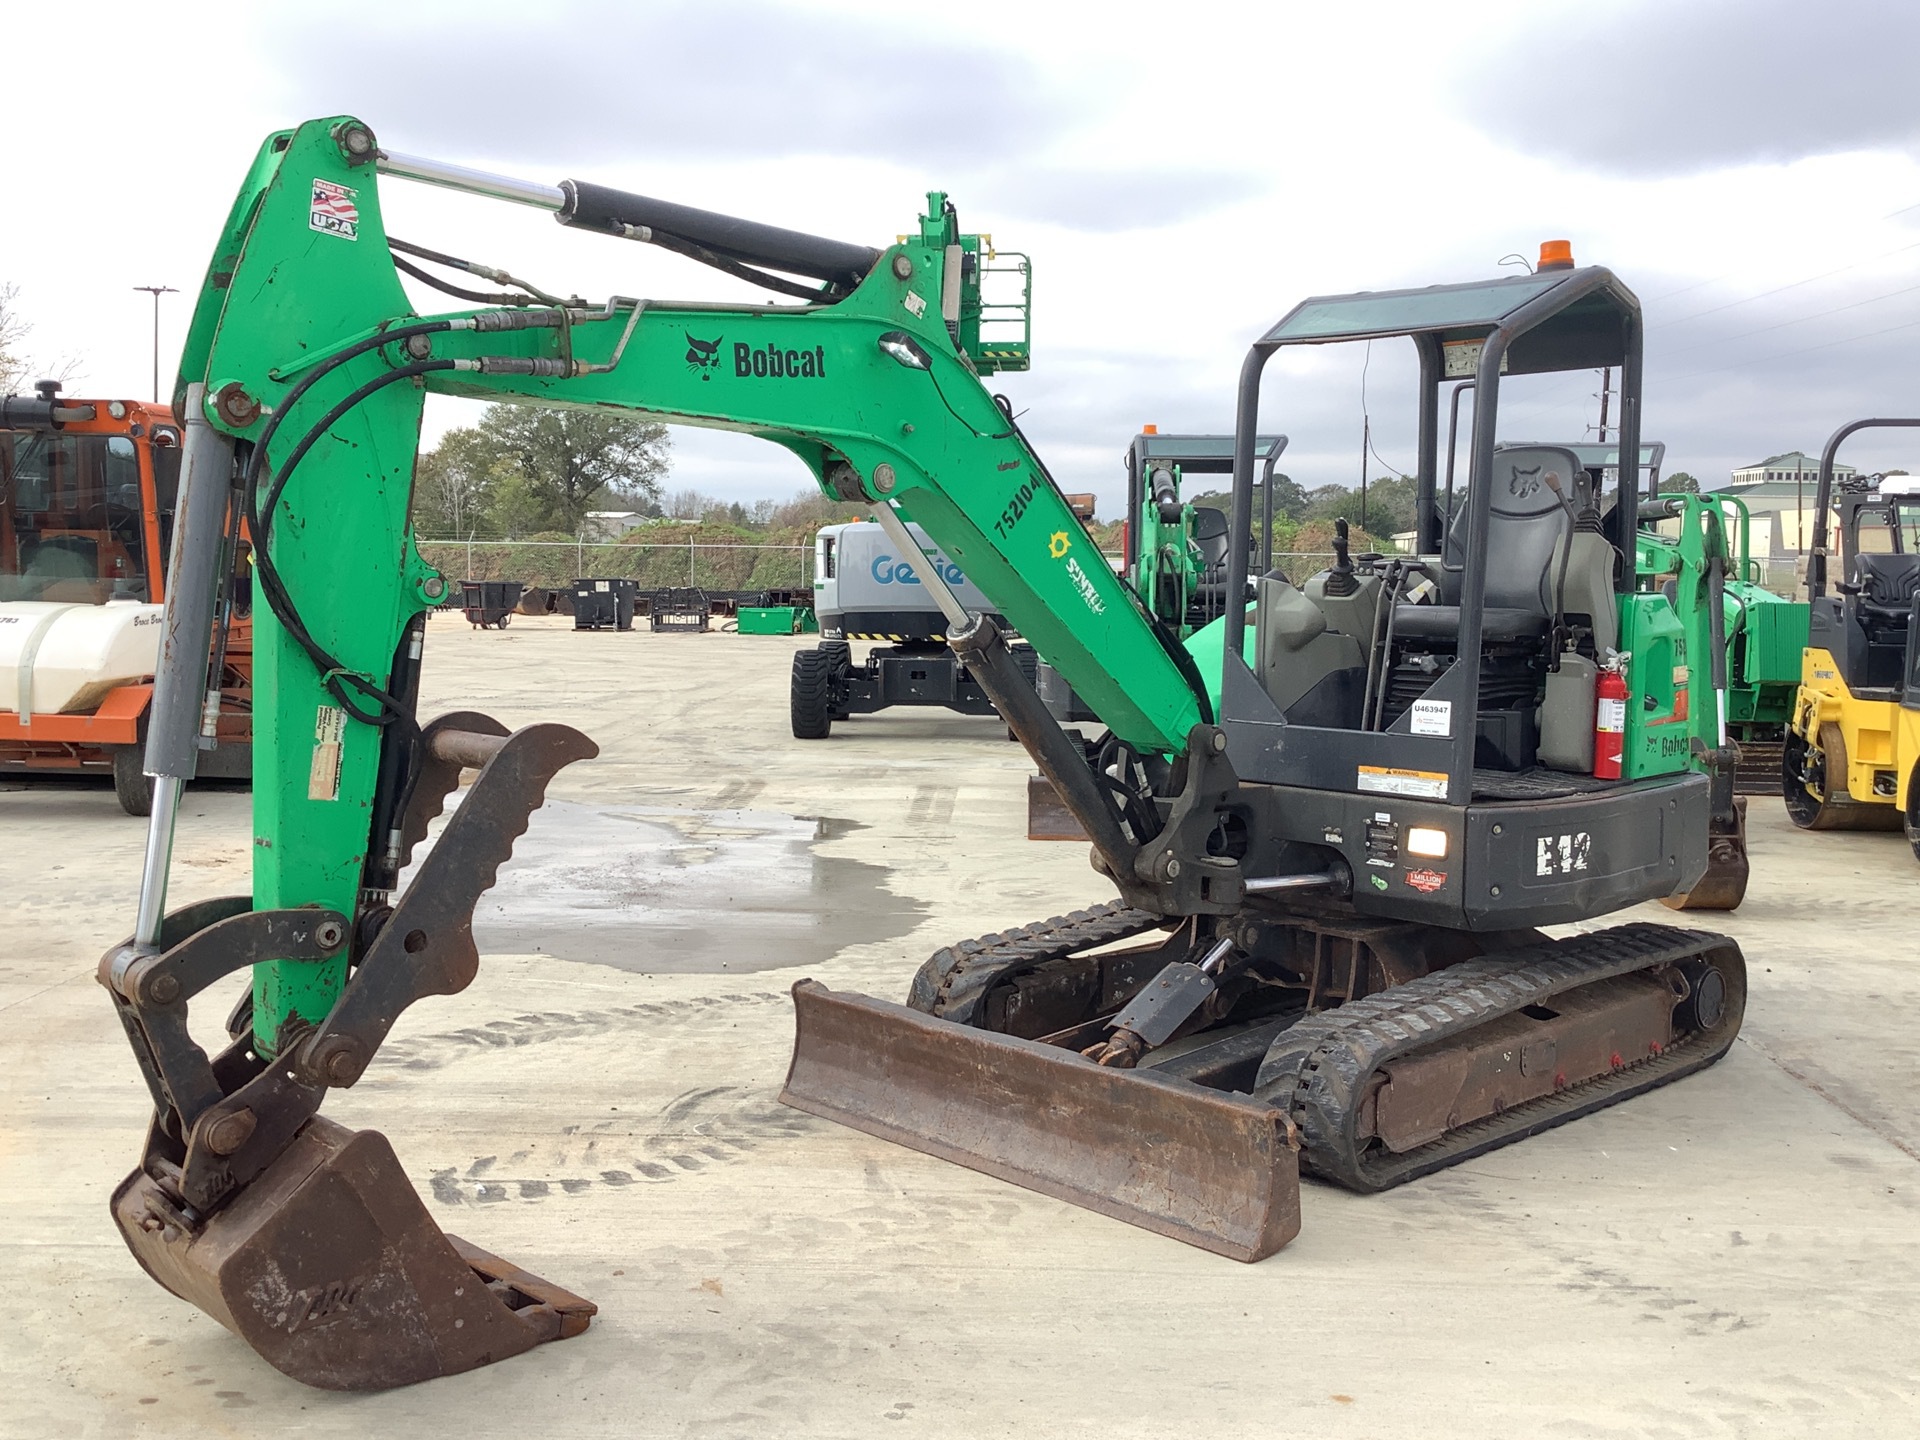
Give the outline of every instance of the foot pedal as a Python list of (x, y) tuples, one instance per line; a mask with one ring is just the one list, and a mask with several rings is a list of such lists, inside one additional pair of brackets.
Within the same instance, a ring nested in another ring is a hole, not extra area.
[(473, 1369), (585, 1331), (597, 1306), (441, 1231), (430, 1217), (384, 1136), (314, 1117), (266, 1171), (204, 1220), (184, 1213), (156, 1179), (138, 1170), (117, 1189), (111, 1203), (116, 1223), (136, 1259), (159, 1284), (215, 1317), (278, 1370), (317, 1388), (353, 1391), (383, 1390)]

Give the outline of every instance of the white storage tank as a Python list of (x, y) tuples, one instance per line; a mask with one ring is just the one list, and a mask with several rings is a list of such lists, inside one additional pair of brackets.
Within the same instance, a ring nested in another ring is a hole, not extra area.
[(162, 606), (120, 600), (97, 605), (32, 601), (0, 602), (0, 712), (51, 714), (92, 711), (112, 688), (152, 677), (157, 665), (163, 621)]

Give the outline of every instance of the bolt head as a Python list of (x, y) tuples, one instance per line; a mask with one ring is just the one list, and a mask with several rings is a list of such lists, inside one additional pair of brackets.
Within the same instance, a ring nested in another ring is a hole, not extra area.
[(363, 161), (374, 154), (375, 140), (372, 132), (362, 125), (350, 123), (342, 126), (336, 133), (335, 138), (344, 156), (355, 162)]
[(893, 466), (884, 462), (875, 467), (873, 474), (874, 488), (883, 494), (892, 493), (896, 484), (896, 473)]
[(253, 424), (259, 417), (261, 408), (258, 401), (251, 397), (237, 381), (221, 387), (215, 398), (215, 405), (221, 419), (226, 423), (236, 428), (244, 428)]
[(315, 933), (316, 944), (322, 949), (329, 951), (336, 949), (345, 940), (345, 928), (339, 921), (322, 921), (316, 928)]
[(1227, 750), (1228, 738), (1223, 730), (1216, 730), (1209, 741), (1214, 753), (1219, 754), (1223, 753)]
[(172, 974), (161, 974), (154, 979), (147, 988), (147, 998), (155, 1004), (166, 1005), (172, 1004), (178, 997), (181, 989), (179, 978)]
[(894, 255), (892, 263), (892, 270), (897, 278), (904, 281), (911, 278), (914, 272), (913, 262), (910, 257), (903, 253)]
[(1177, 878), (1181, 872), (1180, 862), (1170, 854), (1163, 858), (1161, 869), (1163, 876), (1169, 880)]
[(217, 1155), (231, 1155), (241, 1148), (252, 1135), (257, 1125), (257, 1118), (251, 1109), (242, 1107), (219, 1117), (210, 1124), (205, 1133), (205, 1144)]
[(427, 578), (422, 585), (422, 593), (427, 599), (437, 600), (443, 598), (446, 592), (446, 583), (442, 577), (435, 575)]
[(329, 1085), (350, 1086), (358, 1079), (364, 1068), (364, 1063), (355, 1051), (347, 1048), (340, 1048), (327, 1055), (324, 1065), (324, 1073)]

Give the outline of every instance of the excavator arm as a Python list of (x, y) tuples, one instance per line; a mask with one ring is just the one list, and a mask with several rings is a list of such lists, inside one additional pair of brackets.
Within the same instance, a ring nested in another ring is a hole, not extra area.
[[(1138, 753), (1175, 760), (1212, 717), (1191, 663), (1108, 566), (982, 373), (1025, 365), (1025, 348), (983, 335), (980, 267), (989, 251), (936, 192), (913, 233), (883, 251), (845, 245), (589, 185), (534, 186), (386, 153), (361, 121), (336, 116), (269, 137), (236, 200), (198, 298), (175, 397), (188, 436), (165, 641), (146, 765), (157, 789), (136, 930), (99, 967), (155, 1098), (144, 1162), (114, 1196), (114, 1215), (137, 1258), (160, 1282), (217, 1316), (288, 1373), (318, 1385), (366, 1389), (451, 1373), (584, 1328), (593, 1306), (437, 1231), (379, 1135), (345, 1130), (317, 1114), (328, 1088), (356, 1083), (402, 1010), (420, 997), (462, 990), (478, 970), (471, 914), (559, 768), (596, 753), (590, 739), (560, 724), (512, 732), (487, 716), (459, 713), (424, 724), (413, 714), (426, 616), (447, 584), (418, 554), (408, 518), (425, 394), (599, 409), (755, 435), (791, 450), (831, 496), (919, 522)], [(389, 237), (379, 203), (383, 172), (548, 207), (567, 225), (667, 247), (794, 297), (795, 304), (728, 305), (548, 296), (496, 270)], [(244, 515), (256, 553), (253, 893), (168, 912), (166, 879), (179, 786), (194, 773), (223, 545)], [(952, 639), (1083, 818), (1121, 888), (1174, 884), (1179, 865), (1148, 850), (1013, 669), (991, 621), (981, 616)], [(230, 1021), (231, 1046), (211, 1059), (186, 1032), (188, 999), (222, 976), (251, 967), (251, 998)], [(466, 798), (405, 886), (402, 872), (464, 771), (478, 771)], [(478, 307), (418, 316), (400, 285), (403, 270)]]

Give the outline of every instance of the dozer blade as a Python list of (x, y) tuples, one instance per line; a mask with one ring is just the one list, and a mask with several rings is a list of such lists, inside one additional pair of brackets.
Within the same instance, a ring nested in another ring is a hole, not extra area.
[(1259, 1261), (1287, 1244), (1300, 1229), (1298, 1143), (1291, 1120), (1275, 1107), (1146, 1071), (1103, 1068), (1066, 1049), (932, 1018), (914, 1009), (801, 981), (794, 986), (797, 1040), (781, 1101), (797, 1108), (1237, 1260)]
[(442, 1232), (425, 1210), (384, 1136), (315, 1117), (257, 1179), (197, 1227), (189, 1229), (161, 1186), (144, 1171), (135, 1171), (112, 1196), (113, 1217), (135, 1258), (161, 1285), (215, 1317), (279, 1370), (308, 1385), (334, 1390), (377, 1391), (467, 1370), (585, 1331), (596, 1306)]
[(1087, 842), (1088, 836), (1084, 826), (1062, 798), (1054, 785), (1043, 775), (1035, 773), (1028, 776), (1027, 787), (1028, 816), (1027, 835), (1028, 840), (1059, 840)]

